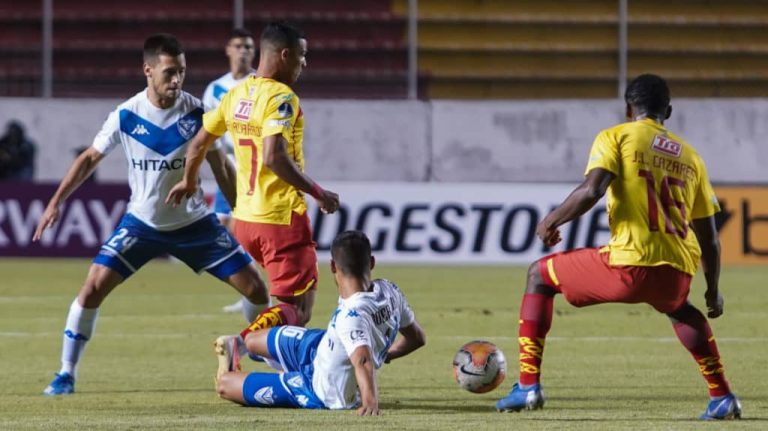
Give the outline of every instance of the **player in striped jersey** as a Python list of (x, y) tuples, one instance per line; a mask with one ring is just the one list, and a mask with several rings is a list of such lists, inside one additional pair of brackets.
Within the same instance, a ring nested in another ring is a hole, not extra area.
[[(34, 234), (33, 240), (39, 240), (46, 229), (58, 221), (61, 205), (93, 172), (99, 162), (118, 146), (122, 146), (126, 156), (131, 196), (126, 213), (112, 235), (102, 246), (92, 265), (77, 298), (72, 302), (65, 326), (60, 371), (43, 393), (50, 395), (72, 394), (79, 363), (86, 344), (92, 337), (100, 306), (109, 293), (151, 259), (167, 253), (181, 260), (197, 272), (207, 272), (232, 286), (249, 300), (244, 310), (245, 320), (252, 321), (269, 303), (268, 290), (249, 256), (209, 210), (200, 189), (182, 205), (171, 206), (164, 203), (164, 197), (183, 174), (186, 146), (202, 126), (203, 111), (200, 100), (182, 90), (186, 67), (183, 48), (176, 38), (167, 34), (158, 34), (148, 38), (144, 45), (144, 72), (148, 87), (120, 105), (110, 114), (90, 147), (77, 158), (48, 204)], [(234, 200), (234, 169), (218, 146), (213, 146), (205, 155), (219, 183), (227, 192), (230, 199)]]

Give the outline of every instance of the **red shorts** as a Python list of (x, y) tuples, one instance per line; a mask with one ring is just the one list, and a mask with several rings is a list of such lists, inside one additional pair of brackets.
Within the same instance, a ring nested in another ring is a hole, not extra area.
[(570, 304), (579, 307), (603, 303), (648, 303), (661, 313), (668, 313), (676, 310), (686, 302), (691, 282), (692, 276), (669, 265), (653, 266), (610, 266), (609, 261), (609, 251), (601, 252), (596, 248), (585, 248), (549, 255), (539, 260), (539, 269), (545, 283), (559, 290)]
[(316, 287), (318, 276), (316, 245), (312, 238), (309, 219), (306, 213), (302, 215), (293, 212), (290, 225), (285, 225), (251, 222), (236, 220), (235, 227), (235, 237), (245, 249), (266, 271), (270, 284), (270, 292), (272, 296), (282, 297), (299, 296)]

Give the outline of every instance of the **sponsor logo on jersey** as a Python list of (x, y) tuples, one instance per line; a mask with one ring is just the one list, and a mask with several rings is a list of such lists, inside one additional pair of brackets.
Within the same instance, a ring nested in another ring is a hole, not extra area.
[(298, 395), (296, 398), (297, 402), (303, 407), (305, 407), (309, 402), (309, 400), (307, 396), (303, 395)]
[(290, 128), (291, 125), (290, 120), (285, 119), (285, 120), (270, 119), (267, 124), (271, 127), (283, 127)]
[(359, 313), (356, 310), (352, 309), (348, 311), (347, 317), (359, 317)]
[(181, 158), (177, 159), (168, 160), (156, 159), (131, 159), (131, 168), (142, 171), (167, 171), (183, 169), (185, 165), (185, 158)]
[(353, 330), (351, 331), (350, 332), (350, 339), (354, 341), (359, 340), (366, 340), (367, 338), (365, 332), (362, 330)]
[(258, 403), (268, 405), (273, 405), (274, 403), (273, 389), (270, 385), (259, 389), (254, 395), (254, 398)]
[(188, 140), (194, 136), (197, 131), (199, 127), (199, 123), (193, 118), (185, 117), (178, 120), (177, 125), (178, 130), (182, 137)]
[(134, 128), (130, 134), (133, 135), (149, 135), (150, 133), (146, 127), (142, 124), (137, 124)]
[(682, 145), (665, 137), (660, 135), (655, 135), (651, 148), (656, 151), (669, 156), (678, 157), (681, 155), (682, 149)]
[(233, 113), (234, 118), (241, 120), (245, 120), (245, 121), (249, 120), (251, 115), (252, 109), (254, 103), (252, 100), (244, 99), (240, 99), (236, 105), (234, 115)]

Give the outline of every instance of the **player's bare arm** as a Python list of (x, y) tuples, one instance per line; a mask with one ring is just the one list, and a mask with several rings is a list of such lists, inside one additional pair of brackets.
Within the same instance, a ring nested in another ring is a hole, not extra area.
[(406, 327), (402, 327), (399, 331), (402, 336), (397, 338), (390, 348), (387, 355), (386, 361), (387, 363), (395, 359), (400, 358), (409, 354), (426, 344), (426, 336), (422, 327), (416, 321), (414, 323)]
[(715, 223), (714, 216), (691, 220), (691, 225), (695, 233), (702, 252), (701, 263), (706, 282), (707, 288), (705, 294), (705, 298), (708, 311), (707, 315), (711, 318), (718, 318), (723, 312), (724, 300), (719, 291), (720, 255), (720, 244)]
[(38, 241), (42, 236), (44, 230), (52, 226), (59, 219), (59, 207), (87, 178), (91, 176), (99, 163), (106, 156), (97, 150), (91, 147), (81, 153), (73, 163), (51, 199), (50, 199), (33, 235), (33, 241)]
[(548, 246), (552, 246), (558, 243), (561, 239), (558, 227), (580, 216), (590, 209), (603, 197), (606, 192), (608, 187), (616, 176), (611, 172), (601, 168), (595, 168), (590, 171), (583, 182), (575, 189), (571, 193), (564, 201), (564, 202), (546, 216), (537, 226), (536, 231), (540, 239)]
[(236, 203), (236, 171), (233, 165), (222, 149), (206, 152), (206, 159), (211, 167), (213, 173), (219, 188), (222, 192), (227, 200), (231, 208), (234, 208)]
[(376, 384), (374, 374), (374, 367), (371, 349), (367, 346), (363, 345), (356, 348), (350, 357), (351, 362), (354, 368), (356, 379), (361, 397), (362, 405), (357, 409), (357, 414), (361, 416), (375, 416), (380, 414), (378, 403), (378, 397)]
[(313, 196), (324, 213), (333, 213), (338, 209), (339, 203), (339, 196), (335, 193), (321, 188), (305, 174), (300, 170), (287, 151), (287, 144), (284, 138), (280, 135), (272, 135), (264, 138), (263, 143), (263, 155), (264, 165), (271, 170), (284, 181), (300, 190)]
[(183, 199), (193, 196), (197, 190), (197, 181), (200, 168), (206, 155), (208, 149), (219, 136), (214, 135), (205, 130), (205, 128), (201, 128), (189, 144), (185, 155), (186, 161), (183, 179), (176, 184), (170, 191), (166, 199), (166, 203), (176, 206), (180, 204)]

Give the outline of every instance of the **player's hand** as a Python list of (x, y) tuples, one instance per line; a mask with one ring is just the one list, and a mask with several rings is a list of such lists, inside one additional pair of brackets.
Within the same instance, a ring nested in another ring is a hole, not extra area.
[(358, 416), (380, 416), (381, 412), (377, 404), (368, 405), (364, 404), (358, 408), (357, 413)]
[(723, 314), (724, 300), (721, 294), (717, 291), (713, 291), (707, 290), (705, 293), (705, 299), (707, 307), (707, 316), (710, 318), (716, 318)]
[(326, 190), (323, 190), (323, 192), (319, 199), (316, 199), (319, 207), (324, 214), (331, 214), (335, 212), (339, 207), (340, 202), (338, 194), (334, 192)]
[(186, 180), (181, 180), (170, 190), (167, 197), (165, 201), (166, 204), (169, 204), (175, 207), (181, 204), (181, 201), (186, 198), (187, 199), (193, 196), (197, 191), (197, 184), (187, 184)]
[(559, 229), (551, 226), (546, 219), (537, 225), (536, 230), (537, 235), (544, 243), (547, 247), (551, 247), (557, 244), (562, 240)]
[(58, 220), (60, 216), (60, 212), (59, 205), (49, 203), (44, 212), (41, 218), (33, 235), (32, 240), (33, 242), (41, 240), (44, 230), (54, 225)]

